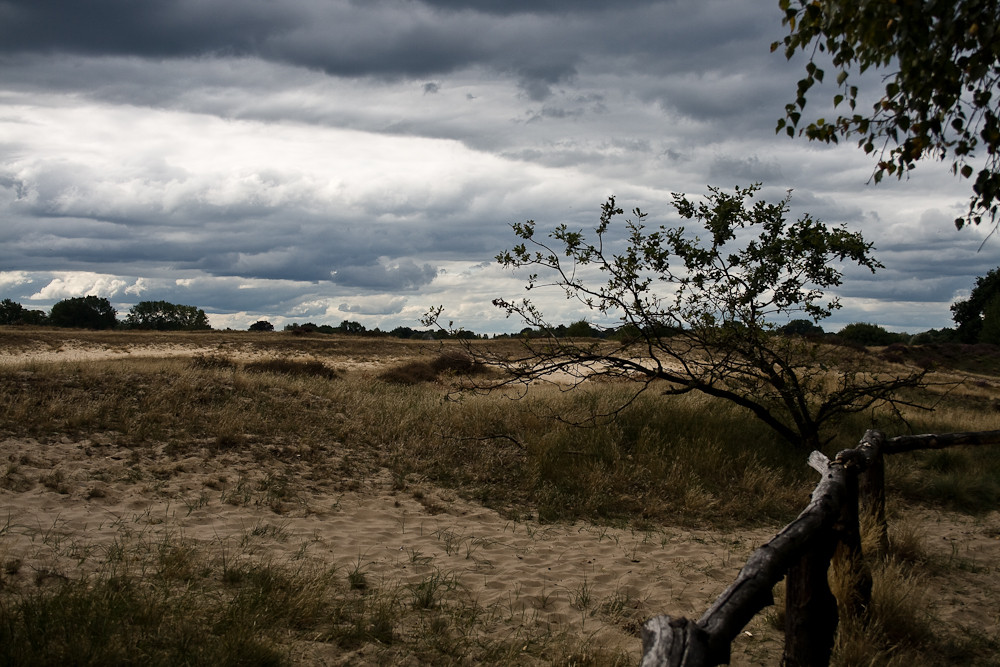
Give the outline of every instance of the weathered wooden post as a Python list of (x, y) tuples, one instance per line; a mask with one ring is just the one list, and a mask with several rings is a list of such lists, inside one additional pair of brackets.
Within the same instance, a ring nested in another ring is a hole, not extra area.
[(840, 452), (833, 462), (819, 452), (811, 453), (808, 464), (822, 474), (806, 508), (773, 539), (753, 552), (731, 586), (724, 591), (697, 622), (663, 615), (651, 618), (642, 626), (643, 667), (699, 667), (729, 663), (731, 643), (754, 615), (773, 602), (770, 590), (787, 573), (786, 602), (786, 641), (783, 662), (787, 665), (828, 665), (839, 620), (838, 603), (829, 586), (828, 576), (832, 558), (836, 558), (850, 584), (841, 605), (845, 613), (860, 615), (871, 600), (871, 575), (862, 553), (859, 516), (862, 510), (876, 520), (880, 535), (878, 548), (884, 554), (888, 544), (885, 517), (885, 497), (883, 455), (915, 450), (974, 444), (1000, 444), (1000, 431), (935, 435), (899, 436), (886, 441), (879, 431), (868, 431), (857, 448)]
[(861, 508), (866, 522), (873, 524), (877, 534), (874, 556), (881, 558), (888, 553), (889, 543), (886, 517), (885, 472), (883, 449), (885, 438), (882, 432), (868, 429), (861, 440), (858, 449), (864, 453), (868, 459), (868, 466), (861, 474), (859, 480), (859, 496)]
[(783, 664), (792, 667), (825, 667), (829, 664), (839, 619), (836, 599), (829, 587), (828, 575), (832, 558), (838, 543), (838, 532), (832, 528), (840, 520), (844, 505), (850, 501), (846, 496), (846, 478), (850, 476), (843, 461), (839, 457), (832, 461), (816, 450), (810, 456), (808, 464), (822, 474), (823, 478), (814, 493), (811, 505), (817, 505), (818, 513), (824, 517), (822, 528), (813, 531), (807, 546), (789, 567), (786, 578), (785, 638)]
[(708, 638), (705, 632), (695, 621), (684, 618), (673, 619), (665, 615), (661, 615), (648, 620), (641, 629), (643, 656), (639, 667), (706, 667), (720, 663), (709, 658)]
[(865, 471), (869, 452), (859, 449), (838, 453), (837, 461), (845, 467), (845, 497), (838, 520), (834, 527), (837, 542), (833, 559), (833, 571), (839, 580), (837, 601), (840, 613), (856, 618), (860, 617), (870, 604), (873, 584), (870, 566), (864, 557), (859, 516), (859, 471)]
[(831, 532), (825, 531), (816, 535), (809, 548), (798, 561), (789, 568), (786, 578), (785, 641), (783, 664), (790, 667), (826, 667), (830, 660), (838, 621), (837, 602), (829, 587), (827, 576), (836, 541)]

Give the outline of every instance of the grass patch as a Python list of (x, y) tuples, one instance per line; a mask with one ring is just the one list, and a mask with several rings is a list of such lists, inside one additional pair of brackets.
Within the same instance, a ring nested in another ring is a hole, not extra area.
[(974, 515), (988, 512), (1000, 505), (1000, 446), (951, 447), (943, 450), (928, 450), (896, 455), (888, 457), (886, 479), (889, 492), (897, 494), (908, 501), (927, 504)]
[(536, 387), (527, 399), (513, 402), (493, 397), (467, 397), (464, 401), (435, 406), (437, 429), (424, 439), (410, 439), (396, 448), (389, 464), (395, 476), (420, 475), (515, 517), (534, 510), (542, 521), (589, 519), (616, 523), (636, 521), (678, 525), (749, 525), (791, 518), (809, 496), (809, 471), (782, 445), (740, 412), (693, 397), (642, 397), (614, 421), (582, 429), (546, 417), (556, 412), (568, 421), (603, 411), (622, 398), (611, 384), (590, 392), (563, 393), (554, 388)]
[(0, 664), (20, 665), (69, 664), (143, 664), (158, 665), (181, 664), (242, 664), (275, 665), (289, 664), (287, 653), (266, 636), (287, 624), (284, 619), (267, 618), (269, 625), (259, 624), (256, 628), (242, 623), (246, 618), (238, 618), (239, 596), (235, 596), (219, 607), (213, 607), (193, 593), (168, 586), (150, 586), (149, 582), (131, 577), (102, 576), (94, 580), (65, 581), (54, 590), (38, 589), (8, 598), (0, 608)]
[[(926, 582), (928, 574), (921, 565), (902, 560), (894, 553), (890, 558), (875, 564), (871, 605), (860, 618), (845, 617), (840, 624), (831, 664), (836, 666), (873, 665), (920, 667), (930, 667), (943, 664), (998, 665), (999, 638), (962, 625), (947, 622), (936, 615), (934, 601), (930, 596)], [(903, 556), (910, 559), (914, 554), (908, 553)]]
[[(458, 584), (456, 575), (437, 569), (405, 588), (394, 582), (363, 580), (314, 565), (253, 560), (245, 550), (221, 559), (211, 557), (205, 548), (164, 539), (159, 543), (123, 529), (114, 551), (126, 558), (109, 557), (97, 571), (75, 578), (52, 572), (42, 583), (8, 582), (0, 589), (0, 665), (90, 664), (195, 665), (278, 665), (311, 664), (314, 649), (341, 664), (631, 664), (627, 654), (589, 645), (588, 639), (551, 631), (543, 621), (527, 618), (502, 602), (482, 605)], [(593, 656), (591, 661), (563, 662), (566, 655)], [(14, 576), (22, 565), (10, 562), (4, 572)]]

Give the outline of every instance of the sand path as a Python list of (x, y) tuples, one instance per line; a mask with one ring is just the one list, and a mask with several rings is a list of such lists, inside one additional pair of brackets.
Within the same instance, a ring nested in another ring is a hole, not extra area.
[[(415, 584), (433, 571), (454, 579), (484, 608), (502, 609), (513, 618), (531, 618), (552, 630), (591, 634), (602, 642), (621, 646), (638, 657), (637, 626), (654, 613), (699, 615), (736, 575), (745, 557), (773, 533), (770, 528), (729, 535), (670, 527), (644, 532), (579, 523), (541, 526), (536, 520), (514, 521), (431, 486), (395, 490), (387, 472), (367, 479), (355, 491), (308, 481), (306, 468), (279, 464), (264, 470), (259, 463), (221, 456), (137, 461), (131, 451), (69, 440), (51, 444), (15, 439), (0, 442), (0, 460), (17, 462), (13, 488), (0, 488), (0, 562), (22, 561), (18, 577), (81, 577), (126, 540), (151, 548), (174, 543), (194, 544), (203, 552), (282, 563), (309, 562), (347, 572), (360, 568), (370, 580)], [(277, 505), (262, 487), (261, 480), (281, 474), (303, 489)], [(751, 627), (736, 650), (752, 664), (764, 641), (773, 650), (776, 637)], [(311, 656), (324, 662), (321, 651)]]

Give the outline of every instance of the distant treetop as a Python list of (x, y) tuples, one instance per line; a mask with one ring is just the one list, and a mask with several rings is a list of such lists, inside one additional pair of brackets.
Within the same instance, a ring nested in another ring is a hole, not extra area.
[(84, 297), (78, 297), (61, 300), (53, 305), (49, 317), (49, 323), (58, 327), (100, 329), (113, 329), (117, 324), (117, 313), (106, 298), (91, 295)]
[(204, 311), (193, 306), (175, 304), (164, 301), (142, 301), (131, 308), (123, 324), (124, 328), (137, 329), (160, 330), (209, 330), (211, 327)]

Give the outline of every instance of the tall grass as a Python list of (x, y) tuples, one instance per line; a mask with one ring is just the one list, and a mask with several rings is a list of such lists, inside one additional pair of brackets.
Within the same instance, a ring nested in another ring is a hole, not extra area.
[[(533, 513), (547, 521), (581, 519), (726, 526), (781, 522), (797, 514), (815, 482), (804, 462), (805, 453), (790, 448), (746, 412), (727, 403), (694, 395), (666, 396), (648, 392), (610, 420), (594, 419), (627, 402), (628, 386), (601, 383), (569, 393), (540, 385), (518, 401), (495, 395), (445, 401), (446, 389), (435, 383), (404, 385), (362, 373), (344, 374), (330, 364), (307, 360), (244, 364), (206, 363), (203, 358), (90, 362), (0, 368), (0, 434), (43, 439), (70, 436), (177, 456), (186, 453), (243, 453), (257, 457), (290, 457), (319, 467), (346, 464), (351, 471), (370, 474), (386, 464), (400, 484), (417, 475), (508, 513)], [(1000, 497), (1000, 448), (982, 447), (920, 453), (890, 458), (889, 485), (908, 499), (938, 503), (967, 511), (994, 506)], [(949, 407), (910, 419), (911, 425), (939, 431), (1000, 428), (998, 415)], [(870, 414), (844, 419), (841, 438), (828, 447), (852, 446), (871, 423)], [(14, 468), (6, 475), (7, 484), (20, 484)]]

